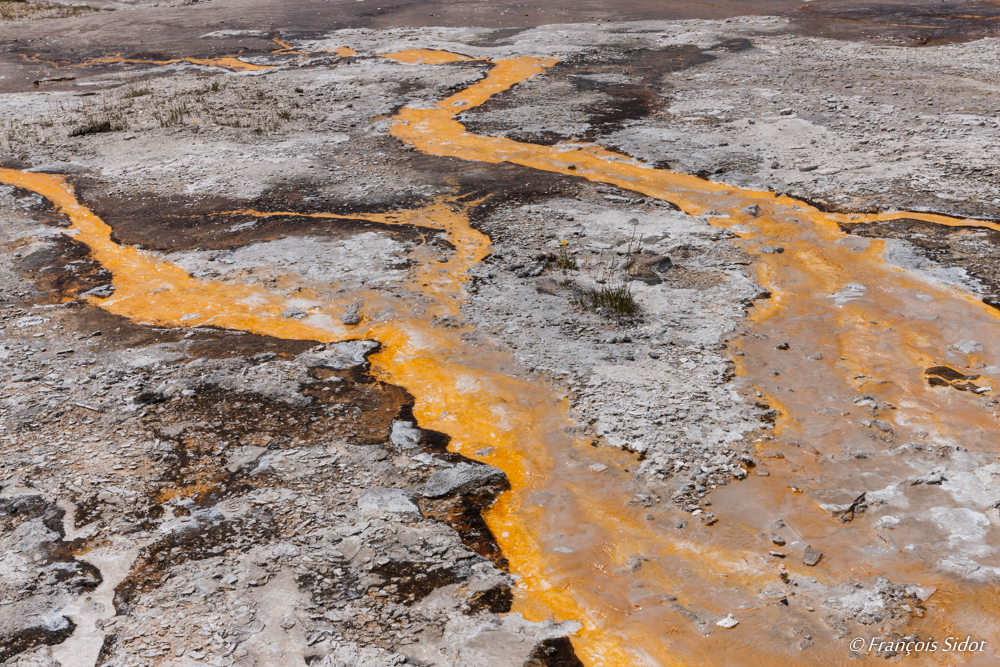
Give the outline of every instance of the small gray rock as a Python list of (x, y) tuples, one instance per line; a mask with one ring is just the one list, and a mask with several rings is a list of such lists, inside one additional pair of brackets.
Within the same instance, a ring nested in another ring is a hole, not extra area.
[(91, 289), (81, 294), (82, 297), (90, 296), (98, 298), (108, 298), (114, 293), (115, 289), (114, 285), (110, 283), (107, 283)]
[(303, 318), (308, 314), (303, 310), (297, 307), (289, 307), (282, 312), (281, 316), (288, 319), (293, 319), (298, 320)]
[(804, 553), (803, 562), (808, 566), (814, 566), (818, 564), (824, 555), (819, 551), (807, 546)]
[(349, 306), (339, 318), (342, 324), (346, 326), (355, 326), (361, 323), (360, 307), (361, 303), (359, 302), (354, 302)]
[(391, 425), (390, 440), (396, 447), (403, 449), (411, 449), (415, 447), (419, 444), (421, 437), (421, 432), (413, 423), (406, 421), (394, 420)]
[(893, 431), (891, 424), (884, 421), (875, 419), (876, 420), (871, 420), (873, 425), (880, 431), (888, 433)]
[(785, 545), (786, 543), (785, 539), (779, 535), (775, 534), (771, 534), (770, 537), (771, 541), (776, 545), (781, 546)]
[(752, 204), (747, 206), (740, 210), (740, 213), (745, 213), (750, 215), (754, 217), (758, 217), (760, 213), (760, 206), (756, 204)]
[(454, 495), (469, 493), (488, 486), (498, 486), (504, 489), (509, 488), (509, 483), (504, 472), (497, 468), (488, 465), (460, 463), (456, 467), (438, 470), (431, 474), (420, 494), (428, 498), (439, 498)]
[(367, 355), (380, 347), (378, 342), (367, 340), (349, 340), (336, 343), (330, 343), (322, 349), (313, 349), (298, 356), (296, 360), (310, 368), (317, 367), (322, 367), (339, 370), (365, 365)]
[(672, 267), (672, 262), (669, 257), (662, 255), (643, 252), (633, 256), (631, 260), (631, 274), (636, 279), (652, 285), (661, 283), (662, 281), (660, 274), (668, 270)]
[(976, 341), (968, 339), (963, 339), (953, 346), (954, 349), (965, 354), (971, 354), (975, 352), (981, 352), (983, 349), (983, 345)]

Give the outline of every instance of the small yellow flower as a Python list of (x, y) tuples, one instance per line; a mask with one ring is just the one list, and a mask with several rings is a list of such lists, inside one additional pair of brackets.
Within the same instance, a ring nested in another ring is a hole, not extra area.
[(562, 240), (561, 243), (562, 246), (566, 246), (568, 242), (566, 240)]

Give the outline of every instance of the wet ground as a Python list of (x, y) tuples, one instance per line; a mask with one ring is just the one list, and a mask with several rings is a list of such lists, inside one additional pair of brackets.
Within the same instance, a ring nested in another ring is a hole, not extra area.
[[(574, 25), (543, 27), (570, 10), (550, 5), (511, 30), (506, 13), (476, 24), (484, 5), (402, 5), (311, 20), (315, 4), (241, 5), (239, 19), (213, 5), (126, 9), (73, 20), (56, 39), (37, 22), (8, 43), (4, 170), (4, 413), (2, 659), (14, 664), (459, 664), (463, 665), (834, 664), (904, 658), (922, 664), (991, 664), (995, 642), (996, 407), (991, 390), (1000, 368), (990, 335), (998, 314), (993, 250), (998, 194), (990, 180), (996, 120), (987, 92), (995, 75), (992, 5), (814, 3), (803, 8), (754, 6), (758, 16), (705, 22), (743, 14), (735, 4), (628, 8), (609, 25), (600, 8), (573, 7)], [(612, 311), (608, 288), (626, 289), (635, 309)], [(193, 36), (208, 12), (222, 12), (224, 29)], [(123, 25), (137, 47), (102, 45)], [(175, 21), (170, 48), (155, 26)], [(977, 644), (944, 651), (949, 636)], [(961, 165), (950, 154), (971, 145)]]
[[(127, 7), (76, 19), (68, 30), (54, 36), (44, 22), (23, 22), (5, 29), (9, 32), (2, 49), (11, 64), (24, 57), (35, 63), (30, 72), (5, 79), (0, 90), (7, 92), (36, 81), (67, 76), (53, 71), (56, 63), (78, 63), (84, 60), (118, 57), (147, 60), (167, 60), (175, 58), (208, 58), (239, 53), (250, 57), (275, 52), (276, 44), (270, 39), (278, 29), (288, 38), (301, 39), (340, 29), (418, 27), (480, 27), (492, 30), (480, 39), (497, 44), (524, 29), (551, 24), (614, 21), (722, 19), (745, 16), (779, 16), (790, 20), (789, 33), (845, 40), (872, 40), (916, 47), (997, 36), (1000, 7), (992, 2), (858, 2), (830, 0), (807, 3), (778, 0), (750, 3), (740, 0), (704, 2), (630, 3), (610, 9), (602, 2), (549, 2), (542, 6), (528, 6), (513, 2), (490, 3), (472, 2), (364, 2), (294, 0), (277, 4), (261, 1), (241, 2), (238, 9), (202, 3), (150, 7), (138, 2), (144, 18), (137, 21)], [(250, 31), (234, 40), (226, 31)]]

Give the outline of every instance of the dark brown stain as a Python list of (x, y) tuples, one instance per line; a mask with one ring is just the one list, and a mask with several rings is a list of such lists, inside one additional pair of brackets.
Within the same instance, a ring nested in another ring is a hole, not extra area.
[(84, 244), (77, 241), (68, 236), (57, 236), (52, 238), (41, 248), (22, 258), (17, 264), (21, 276), (33, 280), (37, 289), (50, 293), (42, 298), (42, 302), (56, 303), (77, 297), (87, 291), (109, 283), (112, 275), (91, 257), (90, 249)]
[(93, 493), (88, 496), (77, 501), (76, 507), (73, 518), (74, 524), (74, 528), (78, 529), (100, 518), (103, 512), (98, 499), (98, 494)]
[(558, 637), (544, 640), (536, 646), (522, 667), (585, 667), (576, 655), (569, 637)]
[(948, 366), (935, 366), (928, 369), (924, 372), (930, 386), (950, 387), (962, 391), (978, 391), (981, 387), (971, 382), (981, 377), (978, 375), (968, 375), (964, 374), (959, 371)]
[(41, 495), (31, 495), (6, 498), (0, 498), (0, 532), (8, 532), (12, 531), (22, 524), (40, 517), (45, 517), (44, 523), (47, 528), (62, 535), (63, 531), (61, 523), (62, 515), (57, 507), (45, 501)]
[(948, 366), (937, 366), (926, 369), (925, 375), (930, 376), (935, 376), (948, 382), (952, 382), (962, 380), (974, 380), (979, 378), (979, 375), (966, 375)]
[(784, 14), (793, 19), (796, 31), (806, 35), (851, 40), (883, 39), (905, 46), (927, 46), (975, 40), (1000, 35), (1000, 6), (989, 2), (952, 2), (928, 3), (896, 2), (819, 2), (814, 4), (801, 6)]
[(314, 603), (325, 604), (347, 599), (357, 599), (363, 596), (364, 592), (358, 585), (359, 579), (358, 574), (350, 568), (346, 567), (342, 570), (343, 574), (337, 576), (331, 571), (338, 565), (347, 565), (338, 561), (333, 561), (315, 566), (308, 571), (296, 577), (296, 582), (301, 590), (308, 591)]
[[(715, 56), (693, 45), (679, 45), (660, 50), (640, 49), (602, 48), (562, 60), (535, 79), (555, 78), (571, 82), (580, 95), (595, 92), (603, 94), (607, 99), (586, 109), (591, 128), (580, 138), (549, 132), (538, 134), (524, 132), (509, 128), (502, 128), (480, 120), (483, 113), (518, 107), (521, 102), (518, 85), (492, 97), (478, 107), (460, 115), (460, 120), (472, 133), (489, 136), (507, 129), (505, 135), (520, 142), (550, 145), (573, 138), (591, 140), (621, 128), (626, 122), (643, 118), (659, 111), (670, 101), (659, 92), (663, 89), (662, 75), (685, 69), (714, 60)], [(629, 83), (609, 83), (598, 79), (609, 75), (624, 76), (634, 79)], [(731, 40), (720, 45), (717, 50), (730, 50), (736, 47), (736, 40)], [(743, 39), (738, 46), (748, 48), (750, 43)]]
[(66, 626), (58, 630), (49, 630), (43, 627), (37, 627), (24, 629), (7, 636), (0, 636), (0, 662), (4, 662), (13, 657), (37, 646), (44, 645), (53, 646), (61, 643), (71, 636), (76, 627), (72, 620), (64, 616)]
[(114, 647), (117, 642), (117, 635), (113, 634), (108, 634), (103, 640), (102, 645), (95, 662), (95, 667), (99, 667), (105, 664), (111, 657)]
[(183, 563), (221, 556), (231, 551), (234, 546), (233, 539), (236, 535), (252, 535), (253, 531), (237, 521), (228, 520), (212, 525), (199, 525), (183, 531), (174, 532), (168, 537), (142, 550), (134, 563), (130, 572), (115, 588), (114, 605), (118, 615), (128, 615), (132, 603), (138, 595), (159, 587), (170, 568)]
[(185, 352), (193, 359), (203, 357), (211, 359), (219, 359), (233, 357), (253, 358), (259, 362), (275, 359), (291, 359), (319, 344), (318, 341), (281, 339), (276, 337), (210, 328), (198, 328), (192, 343)]
[[(135, 200), (118, 194), (104, 194), (84, 180), (79, 189), (82, 200), (113, 229), (112, 240), (123, 245), (131, 245), (159, 252), (169, 252), (192, 249), (209, 250), (228, 250), (251, 244), (304, 235), (319, 235), (343, 238), (374, 231), (390, 234), (402, 240), (417, 243), (439, 232), (435, 229), (415, 226), (378, 223), (357, 218), (341, 219), (305, 217), (314, 213), (332, 213), (338, 215), (355, 215), (374, 214), (420, 207), (428, 202), (414, 198), (365, 206), (332, 203), (320, 205), (303, 200), (315, 189), (313, 183), (243, 201), (216, 197), (192, 201), (181, 196), (162, 198), (150, 196)], [(243, 210), (297, 213), (304, 215), (280, 215), (259, 217), (239, 212)]]
[(470, 613), (476, 613), (484, 610), (497, 614), (509, 613), (512, 609), (513, 597), (513, 593), (510, 587), (505, 585), (499, 585), (492, 588), (475, 593), (467, 602), (470, 609)]
[(430, 499), (420, 498), (418, 504), (423, 515), (445, 523), (458, 532), (464, 545), (472, 551), (490, 560), (500, 569), (507, 570), (510, 565), (502, 553), (491, 531), (482, 516), (482, 512), (493, 504), (500, 490), (494, 489), (484, 489), (477, 493), (465, 495), (456, 498)]
[(421, 563), (392, 561), (384, 565), (378, 566), (372, 569), (373, 573), (383, 578), (381, 589), (387, 592), (393, 601), (410, 606), (423, 599), (436, 589), (462, 581), (467, 578), (460, 575), (455, 568), (439, 568), (431, 569), (433, 563)]

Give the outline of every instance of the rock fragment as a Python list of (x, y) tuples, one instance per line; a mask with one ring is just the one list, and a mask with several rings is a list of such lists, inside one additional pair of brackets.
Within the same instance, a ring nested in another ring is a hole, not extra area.
[(819, 563), (823, 556), (822, 552), (819, 551), (807, 546), (804, 553), (803, 562), (808, 566), (814, 566)]
[(368, 487), (361, 495), (357, 502), (359, 510), (364, 514), (379, 514), (383, 513), (400, 514), (420, 514), (419, 509), (412, 499), (411, 495), (403, 489), (393, 488)]
[(724, 628), (729, 629), (736, 627), (738, 625), (738, 621), (734, 617), (732, 614), (728, 614), (726, 617), (716, 622), (716, 626)]
[(505, 473), (499, 469), (488, 465), (472, 465), (465, 463), (459, 463), (456, 467), (438, 470), (431, 474), (421, 491), (421, 495), (428, 498), (437, 498), (474, 492), (485, 487), (499, 487), (504, 489), (510, 486)]
[(349, 306), (339, 318), (340, 322), (346, 326), (355, 326), (361, 323), (360, 305), (361, 306), (360, 302), (354, 302)]
[(642, 252), (633, 256), (631, 262), (631, 270), (633, 278), (644, 282), (651, 285), (658, 284), (663, 282), (660, 274), (666, 271), (672, 267), (672, 262), (670, 258), (663, 255)]
[(90, 296), (97, 298), (108, 298), (114, 293), (115, 289), (114, 285), (110, 283), (107, 283), (91, 289), (82, 293), (81, 296), (85, 297)]
[(310, 368), (321, 367), (339, 370), (361, 366), (367, 363), (366, 356), (380, 347), (378, 342), (367, 340), (349, 340), (337, 343), (333, 343), (313, 349), (298, 356), (296, 360)]

